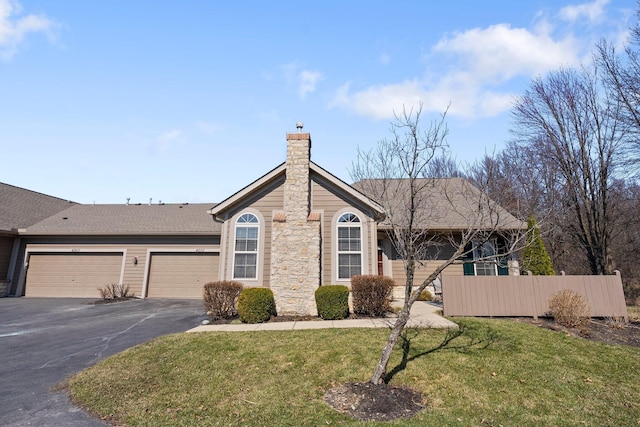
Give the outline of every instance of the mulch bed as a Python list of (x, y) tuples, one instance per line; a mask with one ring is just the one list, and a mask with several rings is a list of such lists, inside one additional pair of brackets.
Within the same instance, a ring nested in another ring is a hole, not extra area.
[[(271, 323), (278, 322), (303, 321), (326, 321), (318, 316), (293, 316), (279, 315), (277, 316), (272, 316), (267, 322)], [(236, 323), (240, 322), (239, 316), (235, 316), (231, 318), (218, 319), (214, 320), (208, 319), (210, 323), (214, 325), (219, 324), (227, 324)], [(347, 319), (366, 319), (379, 318), (381, 317), (376, 317), (361, 315), (357, 315), (350, 313)]]
[(622, 345), (626, 345), (640, 348), (640, 322), (635, 321), (631, 321), (624, 323), (607, 319), (591, 319), (584, 327), (578, 328), (567, 328), (557, 324), (552, 319), (542, 318), (535, 320), (531, 318), (513, 318), (512, 320), (528, 323), (552, 330), (562, 332), (572, 336), (578, 337), (594, 341), (599, 341), (609, 344)]
[(324, 395), (324, 399), (331, 407), (339, 412), (346, 414), (357, 420), (364, 421), (372, 420), (381, 421), (388, 421), (400, 418), (409, 418), (421, 411), (424, 407), (422, 395), (418, 392), (408, 388), (392, 386), (387, 384), (377, 385), (367, 383), (349, 383), (341, 385), (330, 390)]

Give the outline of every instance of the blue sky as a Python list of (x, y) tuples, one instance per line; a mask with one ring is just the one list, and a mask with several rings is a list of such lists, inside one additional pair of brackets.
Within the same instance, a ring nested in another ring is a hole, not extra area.
[(312, 137), (312, 160), (349, 183), (349, 169), (359, 148), (367, 150), (387, 135), (393, 112), (423, 102), (425, 125), (449, 106), (448, 122), (451, 153), (464, 164), (501, 148), (509, 136), (509, 113), (514, 97), (524, 92), (532, 78), (557, 68), (590, 61), (594, 43), (603, 37), (620, 44), (634, 19), (636, 0), (558, 1), (554, 0), (429, 2), (418, 0), (351, 2), (327, 0), (322, 2), (260, 1), (92, 1), (0, 0), (0, 181), (83, 203), (124, 203), (129, 196), (132, 202), (219, 202), (285, 160), (287, 132), (296, 132), (295, 123), (302, 120)]

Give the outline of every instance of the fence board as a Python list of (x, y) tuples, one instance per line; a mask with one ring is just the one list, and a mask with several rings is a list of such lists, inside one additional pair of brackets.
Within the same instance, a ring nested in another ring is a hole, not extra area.
[(548, 302), (552, 295), (564, 289), (573, 290), (585, 298), (591, 308), (591, 317), (622, 317), (627, 319), (627, 312), (620, 274), (608, 276), (477, 276), (464, 276), (444, 277), (442, 285), (444, 314), (448, 316), (484, 316), (488, 317), (517, 316), (537, 317), (547, 315), (549, 310)]

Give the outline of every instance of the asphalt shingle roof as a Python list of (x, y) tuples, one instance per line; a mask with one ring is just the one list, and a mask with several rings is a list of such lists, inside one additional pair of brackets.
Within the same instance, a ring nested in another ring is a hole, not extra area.
[(25, 235), (194, 235), (219, 234), (221, 230), (221, 225), (213, 220), (212, 216), (207, 212), (215, 203), (206, 204), (155, 204), (151, 205), (143, 204), (119, 204), (75, 205), (46, 219), (26, 229)]
[(0, 231), (17, 232), (18, 229), (26, 228), (56, 213), (68, 208), (75, 204), (73, 202), (3, 183), (0, 183)]
[[(461, 178), (427, 178), (417, 180), (416, 184), (420, 189), (416, 198), (418, 209), (416, 226), (423, 229), (440, 230), (464, 230), (470, 227), (482, 227), (502, 229), (517, 229), (526, 228), (526, 224), (516, 218), (503, 208), (487, 198), (481, 191), (468, 180)], [(403, 215), (409, 211), (409, 197), (410, 191), (408, 179), (394, 179), (386, 181), (378, 180), (366, 180), (355, 183), (353, 186), (391, 211), (396, 223), (402, 224), (404, 220)], [(386, 220), (380, 225), (385, 226)]]

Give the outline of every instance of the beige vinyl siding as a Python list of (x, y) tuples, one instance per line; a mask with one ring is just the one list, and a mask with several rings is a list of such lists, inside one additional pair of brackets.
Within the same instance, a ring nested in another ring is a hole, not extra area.
[[(127, 245), (126, 248), (127, 249), (123, 279), (123, 283), (129, 286), (131, 291), (137, 296), (141, 296), (144, 283), (145, 270), (148, 245)], [(137, 265), (135, 262), (135, 257), (137, 257)]]
[[(332, 275), (332, 263), (336, 263), (336, 250), (334, 242), (332, 242), (332, 229), (336, 227), (335, 220), (335, 216), (337, 212), (355, 205), (354, 201), (350, 201), (346, 194), (341, 194), (331, 190), (334, 187), (324, 181), (317, 174), (312, 174), (311, 178), (312, 186), (312, 211), (323, 211), (322, 226), (322, 284), (331, 284), (335, 279)], [(371, 237), (371, 223), (367, 217), (361, 217), (362, 224), (363, 268), (365, 264), (369, 274), (377, 274), (377, 261), (374, 267), (372, 263), (371, 246), (370, 235)], [(354, 210), (358, 212), (359, 208)]]
[[(263, 241), (260, 241), (259, 258), (261, 276), (258, 277), (261, 286), (269, 287), (270, 272), (271, 266), (271, 257), (272, 219), (274, 211), (280, 211), (283, 209), (284, 195), (284, 176), (283, 176), (261, 190), (247, 200), (240, 206), (236, 206), (229, 213), (229, 219), (226, 223), (227, 228), (226, 239), (226, 258), (222, 262), (222, 268), (224, 268), (224, 277), (232, 281), (233, 277), (233, 265), (235, 230), (235, 222), (236, 216), (242, 214), (248, 209), (252, 209), (260, 212), (261, 216), (259, 225), (261, 230), (260, 237)], [(255, 281), (247, 282), (248, 285), (255, 285)]]
[(15, 239), (13, 236), (0, 236), (0, 281), (4, 281), (7, 277), (10, 262), (13, 248), (13, 244)]
[[(444, 261), (433, 260), (435, 261), (426, 261), (423, 266), (420, 267), (416, 270), (414, 278), (414, 284), (419, 285)], [(402, 260), (391, 260), (392, 270), (392, 276), (397, 286), (404, 286), (406, 283), (406, 277), (404, 269), (404, 264)], [(446, 277), (455, 276), (463, 276), (463, 268), (462, 264), (452, 264), (441, 273), (444, 281)]]

